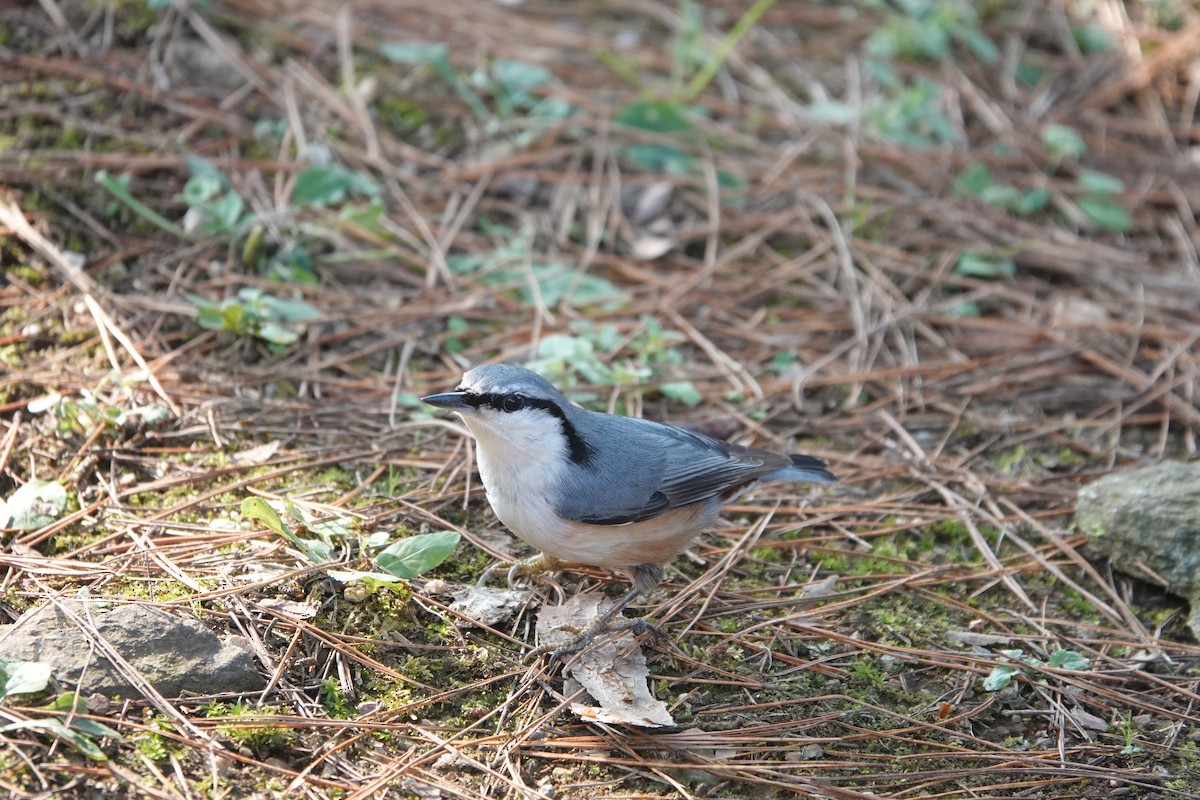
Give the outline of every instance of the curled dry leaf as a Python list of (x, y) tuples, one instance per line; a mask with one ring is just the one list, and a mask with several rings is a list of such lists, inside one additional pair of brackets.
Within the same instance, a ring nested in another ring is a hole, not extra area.
[[(584, 720), (649, 727), (673, 726), (675, 723), (665, 703), (653, 697), (648, 686), (649, 672), (643, 652), (634, 646), (634, 635), (627, 630), (615, 634), (602, 633), (573, 659), (568, 662), (566, 673), (581, 685), (599, 706), (575, 703), (570, 709)], [(562, 605), (543, 608), (537, 618), (537, 633), (539, 642), (553, 646), (565, 645), (589, 622), (612, 606), (614, 602), (599, 593), (585, 593), (572, 598)]]

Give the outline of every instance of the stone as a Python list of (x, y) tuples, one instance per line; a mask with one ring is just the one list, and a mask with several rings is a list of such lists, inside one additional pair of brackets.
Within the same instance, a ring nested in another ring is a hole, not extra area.
[(1143, 579), (1155, 574), (1167, 582), (1167, 590), (1187, 599), (1192, 607), (1188, 625), (1200, 639), (1200, 463), (1165, 462), (1158, 465), (1114, 473), (1081, 488), (1077, 495), (1076, 528), (1087, 536), (1090, 545), (1109, 557), (1118, 570)]
[[(248, 650), (222, 640), (200, 622), (142, 604), (119, 605), (106, 610), (100, 604), (66, 601), (60, 604), (82, 619), (90, 619), (107, 643), (165, 697), (176, 697), (186, 692), (201, 695), (262, 690), (266, 684)], [(127, 697), (141, 695), (91, 642), (75, 621), (56, 604), (47, 604), (29, 611), (0, 635), (0, 659), (34, 661), (51, 664), (55, 678), (86, 695), (97, 693)]]

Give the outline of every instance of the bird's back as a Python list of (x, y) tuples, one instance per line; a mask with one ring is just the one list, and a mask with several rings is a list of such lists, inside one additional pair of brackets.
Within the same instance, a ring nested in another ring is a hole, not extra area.
[[(640, 419), (598, 413), (572, 407), (567, 417), (582, 437), (597, 443), (588, 460), (565, 479), (558, 513), (572, 520), (603, 524), (619, 524), (644, 520), (671, 509), (721, 497), (758, 480), (808, 480), (832, 482), (833, 478), (819, 461), (805, 456), (794, 457), (723, 442), (682, 428)], [(797, 465), (795, 458), (808, 459)]]

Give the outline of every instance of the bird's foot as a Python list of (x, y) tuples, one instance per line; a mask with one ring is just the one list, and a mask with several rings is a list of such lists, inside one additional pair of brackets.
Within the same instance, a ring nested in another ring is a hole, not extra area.
[(645, 619), (640, 618), (612, 620), (601, 616), (586, 625), (573, 637), (564, 644), (556, 645), (544, 644), (531, 649), (522, 659), (524, 663), (529, 663), (544, 655), (549, 655), (552, 660), (561, 660), (584, 649), (601, 633), (625, 631), (631, 631), (636, 635), (646, 633), (651, 634), (655, 641), (660, 641), (663, 634), (655, 625)]
[(511, 587), (521, 578), (534, 578), (544, 573), (562, 568), (566, 564), (543, 553), (525, 559), (496, 562), (489, 566), (482, 574), (477, 582), (476, 586), (484, 586), (499, 571), (506, 570), (507, 585)]

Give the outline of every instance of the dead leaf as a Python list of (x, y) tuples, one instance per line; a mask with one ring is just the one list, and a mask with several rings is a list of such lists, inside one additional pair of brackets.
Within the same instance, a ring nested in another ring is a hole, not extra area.
[(492, 627), (512, 617), (522, 605), (526, 603), (532, 594), (527, 590), (501, 589), (463, 585), (452, 585), (444, 592), (454, 598), (448, 607), (481, 626)]
[(1008, 644), (1012, 642), (1012, 637), (999, 635), (985, 634), (963, 631), (948, 631), (945, 636), (950, 639), (970, 646), (987, 647), (1003, 644)]
[(802, 589), (802, 599), (805, 601), (812, 601), (824, 598), (832, 594), (836, 591), (837, 586), (840, 576), (836, 575), (831, 575), (820, 581), (807, 584)]
[(622, 199), (623, 210), (632, 226), (637, 227), (646, 226), (663, 215), (666, 211), (674, 192), (674, 185), (670, 182), (661, 181), (642, 186), (633, 184), (623, 188)]
[[(614, 633), (602, 633), (567, 664), (566, 673), (581, 685), (599, 706), (573, 703), (571, 710), (585, 720), (645, 727), (659, 727), (676, 725), (665, 703), (653, 697), (648, 686), (649, 671), (641, 648), (632, 647), (635, 637), (629, 630)], [(586, 593), (575, 596), (560, 606), (544, 607), (538, 615), (537, 634), (540, 643), (556, 647), (569, 643), (586, 624), (613, 606), (613, 601), (598, 593)]]
[(1081, 706), (1075, 706), (1069, 713), (1070, 718), (1083, 729), (1104, 732), (1108, 731), (1109, 725), (1106, 720), (1090, 713)]
[(262, 464), (274, 457), (280, 448), (281, 444), (277, 439), (233, 454), (229, 458), (236, 466), (253, 466)]
[(630, 255), (638, 260), (649, 261), (659, 258), (667, 253), (677, 245), (674, 237), (660, 236), (655, 236), (648, 233), (640, 233), (634, 237), (630, 244)]
[(257, 606), (297, 619), (310, 619), (316, 616), (318, 611), (318, 605), (293, 601), (277, 598), (264, 598), (257, 601)]

